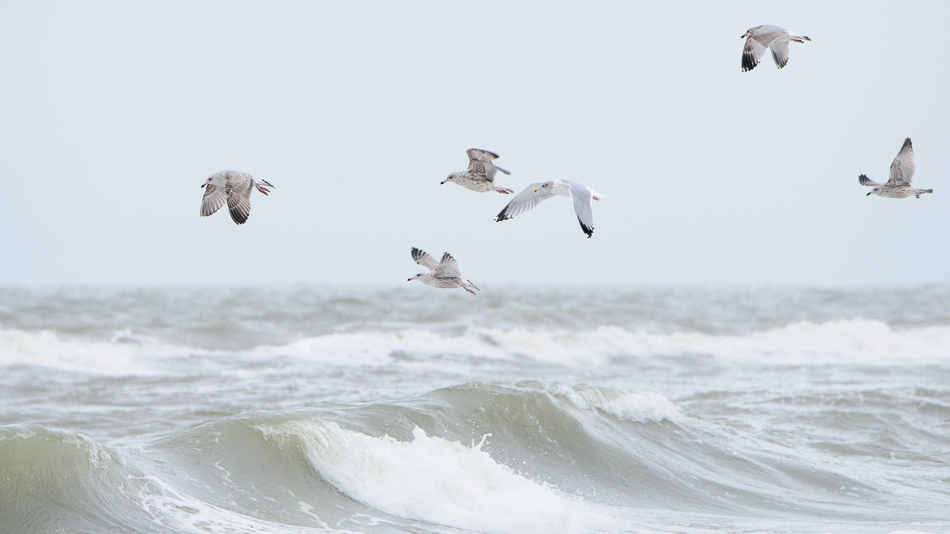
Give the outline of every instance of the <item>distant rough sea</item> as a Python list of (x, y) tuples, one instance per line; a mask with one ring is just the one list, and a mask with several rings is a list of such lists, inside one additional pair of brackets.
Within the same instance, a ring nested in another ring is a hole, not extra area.
[(775, 532), (837, 533), (950, 532), (950, 286), (830, 289), (624, 288), (484, 286), (478, 296), (420, 286), (370, 289), (313, 286), (145, 289), (89, 288), (0, 288), (0, 533), (501, 533), (505, 534)]

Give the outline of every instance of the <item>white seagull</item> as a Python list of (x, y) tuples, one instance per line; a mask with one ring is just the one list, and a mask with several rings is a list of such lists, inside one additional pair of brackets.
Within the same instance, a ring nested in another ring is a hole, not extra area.
[(771, 25), (761, 25), (749, 29), (741, 38), (747, 38), (743, 51), (742, 60), (742, 72), (750, 71), (757, 66), (766, 49), (770, 48), (774, 60), (779, 70), (787, 64), (789, 57), (788, 42), (793, 41), (800, 43), (812, 40), (808, 37), (796, 35), (782, 28)]
[(418, 280), (427, 285), (439, 288), (455, 288), (460, 287), (472, 294), (477, 294), (471, 289), (480, 290), (468, 280), (461, 278), (460, 268), (457, 262), (449, 253), (445, 252), (440, 262), (436, 262), (434, 258), (427, 253), (413, 246), (411, 250), (412, 257), (416, 263), (429, 269), (428, 272), (420, 273), (407, 280), (409, 281)]
[(891, 165), (889, 180), (884, 184), (876, 183), (863, 174), (858, 177), (861, 185), (875, 187), (867, 195), (875, 194), (887, 198), (905, 198), (913, 195), (917, 198), (926, 193), (932, 193), (933, 189), (917, 189), (912, 187), (911, 182), (915, 169), (914, 154), (911, 139), (907, 137), (901, 149)]
[(466, 151), (469, 158), (469, 166), (466, 171), (451, 173), (441, 184), (452, 182), (474, 191), (481, 192), (495, 191), (504, 194), (514, 193), (514, 190), (495, 186), (494, 181), (496, 169), (506, 174), (510, 174), (508, 171), (494, 165), (493, 160), (499, 158), (497, 154), (484, 150), (472, 148)]
[(200, 211), (201, 216), (211, 216), (227, 202), (231, 217), (236, 224), (244, 224), (249, 217), (250, 205), (249, 197), (253, 188), (268, 196), (269, 191), (268, 187), (275, 187), (265, 180), (256, 179), (249, 174), (231, 170), (226, 170), (211, 175), (201, 187), (205, 188)]
[(594, 231), (592, 211), (590, 203), (591, 199), (600, 200), (603, 195), (583, 185), (567, 180), (555, 179), (547, 182), (531, 184), (524, 190), (513, 198), (509, 203), (496, 217), (496, 222), (511, 219), (538, 206), (539, 204), (556, 196), (562, 196), (573, 198), (575, 212), (582, 229), (589, 239)]

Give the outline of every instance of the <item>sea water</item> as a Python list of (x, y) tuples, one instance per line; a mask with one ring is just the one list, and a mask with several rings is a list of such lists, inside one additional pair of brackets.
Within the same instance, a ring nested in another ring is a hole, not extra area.
[(950, 532), (950, 286), (874, 288), (633, 288), (485, 286), (478, 296), (420, 286), (364, 288), (298, 286), (211, 288), (0, 288), (0, 533), (384, 533), (869, 532)]

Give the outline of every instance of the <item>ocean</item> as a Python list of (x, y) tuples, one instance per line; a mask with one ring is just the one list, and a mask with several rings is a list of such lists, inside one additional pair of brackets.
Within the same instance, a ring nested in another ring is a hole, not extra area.
[(168, 288), (0, 288), (0, 533), (497, 533), (501, 534), (774, 532), (835, 533), (950, 532), (950, 285), (883, 288), (563, 287), (483, 285), (480, 295), (408, 285), (372, 288), (311, 286)]

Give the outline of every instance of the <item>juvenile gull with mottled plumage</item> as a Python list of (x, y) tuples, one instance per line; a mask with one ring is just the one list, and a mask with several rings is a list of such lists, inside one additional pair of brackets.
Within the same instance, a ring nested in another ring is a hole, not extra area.
[(200, 211), (201, 216), (211, 216), (227, 202), (232, 220), (239, 225), (245, 223), (249, 216), (251, 191), (255, 188), (266, 196), (270, 193), (268, 187), (275, 187), (265, 180), (259, 180), (249, 174), (231, 170), (225, 170), (210, 176), (201, 187), (205, 188)]
[(875, 187), (867, 196), (874, 194), (887, 198), (905, 198), (911, 196), (919, 198), (921, 194), (932, 193), (933, 189), (917, 189), (912, 187), (911, 182), (915, 169), (915, 159), (911, 139), (907, 137), (898, 154), (891, 164), (889, 180), (884, 184), (875, 183), (862, 173), (859, 177), (860, 185)]
[(407, 280), (409, 281), (418, 280), (427, 285), (439, 288), (455, 288), (460, 287), (474, 295), (475, 293), (472, 289), (481, 291), (468, 280), (461, 278), (460, 268), (457, 262), (449, 253), (445, 252), (440, 262), (436, 262), (434, 258), (422, 250), (412, 247), (411, 252), (412, 256), (416, 263), (429, 269), (428, 272), (420, 273)]
[(466, 151), (469, 158), (469, 166), (466, 171), (451, 173), (441, 184), (452, 182), (474, 191), (481, 192), (495, 191), (504, 194), (514, 193), (514, 190), (495, 186), (494, 181), (496, 169), (506, 174), (510, 174), (508, 171), (494, 165), (493, 160), (498, 158), (498, 155), (488, 151), (473, 148)]

